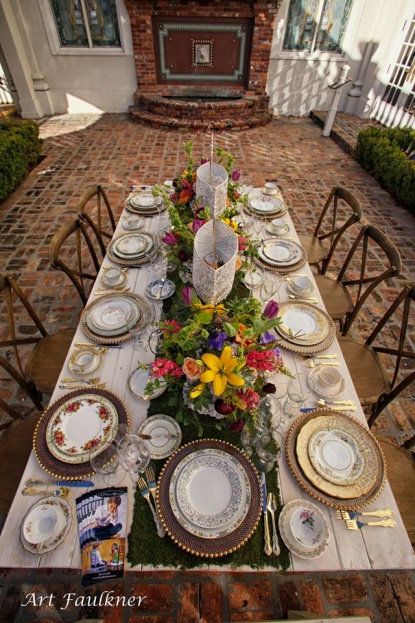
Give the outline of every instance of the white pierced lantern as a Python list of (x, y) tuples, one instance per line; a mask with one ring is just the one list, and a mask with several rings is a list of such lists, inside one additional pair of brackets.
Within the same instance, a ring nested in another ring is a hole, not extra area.
[[(193, 286), (200, 299), (205, 303), (211, 303), (215, 305), (223, 301), (230, 292), (233, 286), (238, 248), (238, 237), (230, 227), (220, 220), (211, 220), (202, 226), (195, 235), (193, 263)], [(217, 268), (215, 268), (214, 255), (215, 254)]]
[(212, 218), (218, 217), (222, 214), (226, 207), (228, 179), (228, 174), (225, 168), (218, 164), (212, 162), (208, 162), (198, 167), (196, 174), (196, 198), (199, 205), (203, 207), (209, 207)]

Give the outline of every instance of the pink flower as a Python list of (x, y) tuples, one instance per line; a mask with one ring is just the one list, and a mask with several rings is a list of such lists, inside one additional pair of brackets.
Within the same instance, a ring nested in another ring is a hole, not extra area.
[(163, 324), (163, 332), (167, 334), (170, 333), (175, 333), (180, 331), (181, 327), (179, 323), (174, 319), (170, 320), (166, 320)]
[(249, 244), (247, 237), (242, 235), (243, 236), (239, 236), (238, 241), (238, 251), (244, 251), (248, 248)]
[(181, 292), (182, 297), (184, 301), (187, 305), (190, 305), (192, 300), (193, 289), (190, 287), (185, 287)]
[(172, 247), (176, 246), (180, 239), (180, 237), (178, 234), (171, 232), (167, 232), (163, 238), (162, 237), (162, 242)]
[(189, 222), (189, 227), (193, 233), (197, 233), (198, 230), (208, 221), (201, 219), (195, 219), (195, 220), (190, 223)]
[(239, 389), (235, 391), (235, 395), (237, 398), (237, 407), (242, 410), (251, 411), (256, 407), (260, 400), (260, 396), (256, 391), (251, 388), (245, 389)]
[(166, 376), (169, 377), (179, 377), (183, 375), (183, 371), (179, 365), (173, 361), (166, 358), (159, 358), (150, 364), (153, 377), (158, 378)]
[(277, 315), (279, 311), (279, 306), (277, 302), (273, 300), (270, 300), (266, 306), (263, 313), (266, 318), (271, 319), (275, 318)]
[(236, 182), (240, 179), (240, 175), (241, 175), (239, 171), (235, 170), (232, 171), (231, 177), (232, 181)]
[(271, 371), (275, 370), (277, 362), (276, 354), (274, 350), (270, 350), (258, 352), (259, 351), (251, 350), (246, 355), (246, 365), (251, 368), (262, 371)]

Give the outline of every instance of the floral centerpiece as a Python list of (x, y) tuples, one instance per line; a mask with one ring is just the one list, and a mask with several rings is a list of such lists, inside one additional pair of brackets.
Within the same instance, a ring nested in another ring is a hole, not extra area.
[(275, 386), (267, 380), (273, 372), (291, 373), (285, 368), (277, 346), (276, 335), (270, 331), (280, 322), (278, 316), (278, 303), (270, 301), (263, 311), (261, 302), (252, 297), (241, 299), (234, 297), (218, 305), (202, 304), (191, 287), (182, 290), (181, 301), (171, 312), (174, 318), (160, 323), (163, 336), (160, 346), (161, 352), (151, 364), (151, 381), (145, 390), (149, 393), (166, 382), (169, 390), (169, 405), (177, 408), (175, 419), (185, 424), (195, 421), (201, 431), (202, 427), (200, 415), (208, 415), (216, 418), (218, 427), (225, 423), (235, 430), (241, 430), (247, 422), (255, 422), (258, 415), (258, 405), (262, 397), (275, 391)]

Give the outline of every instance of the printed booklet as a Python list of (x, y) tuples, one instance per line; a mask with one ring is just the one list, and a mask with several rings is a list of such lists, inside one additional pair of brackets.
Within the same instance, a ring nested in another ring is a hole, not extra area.
[(126, 535), (127, 500), (127, 486), (94, 490), (81, 496), (76, 499), (76, 508), (82, 559), (82, 586), (86, 587), (108, 579), (123, 577), (124, 571)]

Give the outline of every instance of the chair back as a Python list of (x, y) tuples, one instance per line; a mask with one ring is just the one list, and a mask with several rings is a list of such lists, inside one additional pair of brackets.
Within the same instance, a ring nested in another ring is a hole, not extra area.
[[(31, 400), (37, 409), (43, 410), (40, 393), (34, 384), (26, 380), (24, 370), (24, 362), (31, 347), (48, 335), (47, 331), (26, 296), (12, 276), (4, 272), (0, 277), (0, 299), (1, 303), (0, 312), (1, 327), (0, 340), (0, 366), (21, 388)], [(0, 408), (14, 419), (21, 417), (20, 413), (5, 400), (0, 397)], [(19, 324), (27, 323), (29, 320), (31, 327), (31, 334), (22, 336), (18, 329)]]
[(373, 226), (367, 225), (361, 229), (353, 244), (337, 277), (337, 281), (347, 288), (353, 288), (352, 298), (354, 302), (353, 311), (347, 314), (341, 334), (345, 336), (368, 298), (381, 283), (390, 278), (399, 275), (401, 268), (401, 260), (399, 252), (394, 243), (382, 232)]
[(116, 228), (115, 220), (106, 191), (101, 185), (91, 185), (86, 188), (79, 199), (77, 206), (77, 213), (79, 217), (91, 227), (98, 241), (102, 255), (104, 258), (106, 244), (112, 237)]
[[(415, 287), (414, 283), (408, 283), (398, 295), (366, 340), (366, 345), (372, 347), (376, 352), (387, 356), (394, 362), (391, 383), (391, 389), (388, 393), (381, 396), (371, 414), (368, 422), (370, 428), (377, 417), (393, 400), (415, 380), (415, 352), (408, 349), (408, 327), (413, 328), (415, 324), (415, 307), (413, 303), (415, 299)], [(402, 377), (403, 361), (410, 373)]]
[(100, 268), (100, 262), (98, 258), (96, 249), (99, 244), (99, 240), (97, 236), (91, 235), (91, 230), (83, 220), (78, 218), (62, 226), (53, 236), (49, 246), (49, 258), (51, 266), (58, 270), (63, 271), (70, 279), (74, 285), (84, 305), (87, 303), (90, 290), (96, 278)]
[(321, 274), (325, 274), (332, 259), (335, 251), (342, 237), (346, 230), (361, 219), (362, 213), (361, 205), (358, 199), (348, 190), (339, 186), (335, 186), (331, 191), (320, 215), (314, 234), (314, 236), (321, 241), (329, 240), (329, 246), (326, 257), (322, 260)]

